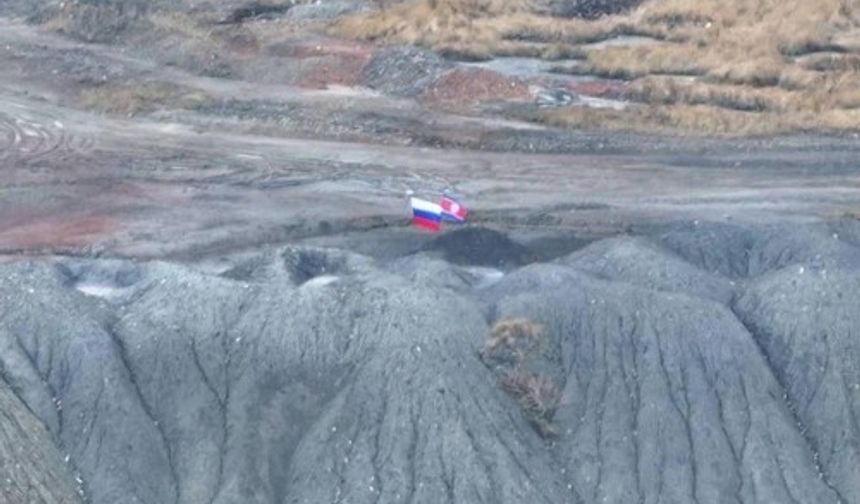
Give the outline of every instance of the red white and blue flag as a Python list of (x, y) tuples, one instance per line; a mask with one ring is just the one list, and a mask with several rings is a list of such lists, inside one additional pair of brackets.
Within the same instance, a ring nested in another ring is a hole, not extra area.
[(468, 211), (466, 207), (465, 207), (456, 200), (448, 195), (444, 195), (440, 203), (442, 219), (451, 222), (463, 223), (466, 219)]
[(413, 214), (413, 224), (419, 227), (433, 231), (439, 231), (441, 228), (442, 214), (442, 206), (428, 201), (412, 197), (410, 201)]

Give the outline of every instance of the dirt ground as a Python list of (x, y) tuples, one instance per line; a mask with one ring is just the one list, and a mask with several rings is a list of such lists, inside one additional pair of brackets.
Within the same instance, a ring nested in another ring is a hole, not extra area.
[[(648, 135), (557, 128), (533, 121), (534, 114), (553, 110), (624, 111), (624, 81), (549, 72), (546, 61), (526, 57), (464, 62), (422, 49), (334, 39), (320, 28), (319, 18), (373, 6), (361, 2), (271, 3), (264, 16), (239, 1), (114, 1), (56, 3), (70, 9), (40, 20), (19, 18), (36, 0), (0, 4), (0, 483), (0, 502), (281, 503), (397, 503), (860, 502), (860, 342), (860, 252), (860, 144), (854, 136), (804, 135), (737, 139)], [(470, 222), (435, 234), (411, 228), (407, 193), (435, 199), (447, 188), (463, 196)]]
[[(504, 118), (491, 112), (504, 99), (510, 107), (530, 100), (527, 80), (485, 70), (454, 68), (411, 97), (395, 97), (361, 85), (361, 73), (377, 49), (323, 37), (314, 46), (293, 35), (270, 50), (248, 53), (246, 43), (231, 62), (235, 71), (228, 77), (212, 76), (181, 65), (161, 64), (166, 55), (127, 44), (108, 45), (77, 42), (14, 18), (0, 20), (0, 210), (0, 255), (11, 256), (54, 253), (142, 257), (201, 257), (301, 239), (347, 240), (350, 232), (373, 230), (397, 242), (409, 231), (405, 191), (431, 196), (448, 187), (464, 195), (475, 223), (530, 235), (584, 237), (612, 235), (637, 226), (684, 219), (809, 221), (855, 214), (860, 205), (860, 175), (856, 164), (858, 144), (854, 139), (810, 136), (738, 140), (715, 140), (559, 130)], [(297, 65), (288, 83), (278, 80), (275, 66)], [(375, 253), (384, 255), (389, 242), (374, 240)], [(460, 82), (469, 74), (481, 75), (480, 81)], [(416, 245), (426, 238), (415, 233)]]

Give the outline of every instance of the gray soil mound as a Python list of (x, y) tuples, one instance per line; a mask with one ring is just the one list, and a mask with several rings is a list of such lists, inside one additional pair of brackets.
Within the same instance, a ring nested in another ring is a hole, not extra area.
[(362, 84), (373, 89), (396, 96), (416, 96), (422, 93), (446, 70), (452, 67), (451, 63), (446, 61), (434, 52), (415, 47), (404, 46), (385, 48), (376, 52), (366, 67), (361, 77)]
[(743, 227), (723, 223), (697, 222), (679, 224), (658, 238), (661, 243), (684, 259), (703, 270), (731, 278), (742, 278), (750, 275), (750, 253), (756, 241), (755, 231)]
[(815, 459), (835, 490), (839, 492), (844, 502), (860, 502), (860, 422), (860, 337), (860, 310), (857, 302), (860, 291), (860, 271), (840, 269), (810, 269), (798, 264), (757, 280), (739, 301), (735, 310), (751, 329), (787, 394), (791, 409), (815, 454)]
[[(95, 502), (331, 502), (349, 496), (351, 502), (439, 502), (440, 494), (455, 502), (560, 502), (548, 456), (540, 451), (541, 440), (510, 408), (502, 393), (488, 379), (474, 349), (487, 329), (479, 310), (465, 299), (432, 288), (418, 293), (398, 277), (365, 271), (306, 280), (299, 286), (289, 279), (296, 270), (274, 264), (268, 268), (283, 271), (264, 282), (248, 283), (156, 263), (142, 266), (135, 285), (98, 284), (129, 264), (105, 263), (109, 271), (74, 266), (22, 265), (3, 268), (2, 362), (7, 377), (80, 467)], [(129, 302), (111, 295), (115, 289), (132, 289)], [(451, 323), (439, 325), (439, 310), (449, 314)], [(52, 404), (54, 395), (65, 403), (61, 413)], [(88, 271), (70, 278), (66, 271)]]
[[(28, 466), (28, 454), (6, 452), (34, 479), (60, 478), (51, 491), (69, 493), (65, 482), (76, 467), (91, 503), (268, 503), (681, 502), (855, 502), (860, 499), (858, 409), (860, 347), (857, 343), (859, 272), (846, 266), (787, 265), (744, 282), (732, 307), (730, 281), (645, 238), (616, 238), (599, 242), (553, 263), (515, 267), (528, 259), (527, 250), (498, 231), (464, 228), (434, 239), (430, 251), (379, 261), (343, 250), (292, 246), (247, 255), (225, 271), (157, 262), (85, 259), (0, 265), (0, 401), (22, 421), (0, 416), (0, 451), (6, 426), (37, 419), (47, 430), (27, 436), (47, 454)], [(678, 227), (671, 243), (698, 243), (694, 229), (686, 239)], [(812, 231), (798, 228), (784, 243), (799, 243)], [(55, 464), (60, 453), (69, 455), (69, 468)], [(816, 247), (838, 257), (849, 249)], [(465, 260), (460, 265), (439, 258), (441, 253)], [(507, 264), (508, 272), (475, 264)], [(18, 398), (2, 395), (6, 385)], [(823, 265), (840, 262), (828, 255)]]
[(537, 258), (536, 254), (527, 247), (510, 239), (506, 234), (491, 229), (478, 227), (466, 227), (443, 234), (425, 246), (423, 250), (440, 254), (443, 259), (454, 264), (485, 266), (500, 268), (518, 266), (532, 262)]
[(553, 449), (564, 473), (585, 502), (765, 502), (834, 502), (837, 496), (820, 478), (813, 456), (782, 397), (782, 390), (748, 332), (725, 307), (706, 300), (603, 282), (561, 266), (533, 265), (508, 276), (486, 294), (497, 318), (524, 317), (544, 325), (557, 362), (544, 373), (554, 378), (563, 398), (553, 419), (560, 436)]
[(860, 219), (852, 218), (844, 218), (833, 224), (833, 230), (837, 237), (850, 243), (855, 246), (860, 247)]
[(366, 257), (338, 250), (312, 247), (288, 247), (278, 250), (271, 250), (261, 254), (253, 254), (238, 261), (236, 265), (220, 275), (226, 278), (243, 281), (264, 281), (279, 277), (284, 277), (296, 285), (300, 285), (319, 277), (327, 277), (355, 272), (368, 265), (371, 261)]
[(598, 242), (558, 261), (559, 262), (593, 274), (603, 278), (628, 282), (654, 290), (685, 293), (694, 296), (713, 300), (725, 304), (729, 303), (733, 296), (733, 287), (729, 281), (696, 268), (671, 252), (643, 238), (622, 237)]
[[(772, 226), (754, 230), (746, 227), (727, 224), (696, 221), (688, 224), (681, 224), (661, 236), (659, 240), (667, 247), (689, 262), (706, 271), (723, 275), (730, 278), (755, 277), (795, 263), (852, 267), (860, 267), (860, 247), (822, 226)], [(850, 229), (845, 235), (851, 239)]]
[(502, 272), (494, 268), (480, 267), (456, 266), (423, 254), (415, 254), (395, 261), (390, 265), (389, 270), (404, 277), (414, 285), (428, 285), (458, 291), (467, 291), (492, 284), (503, 276)]
[(0, 380), (0, 502), (12, 503), (72, 504), (82, 502), (77, 486), (72, 475), (71, 466), (67, 465), (42, 424), (12, 392), (4, 381)]
[(792, 228), (780, 226), (768, 229), (758, 235), (750, 254), (749, 276), (756, 276), (797, 263), (805, 264), (814, 267), (842, 267), (855, 268), (860, 267), (860, 248), (841, 239), (839, 235), (818, 227), (796, 227)]

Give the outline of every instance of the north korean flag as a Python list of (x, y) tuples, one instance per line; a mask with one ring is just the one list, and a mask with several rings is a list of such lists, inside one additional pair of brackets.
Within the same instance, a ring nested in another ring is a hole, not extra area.
[(451, 197), (446, 195), (442, 197), (440, 204), (442, 215), (442, 219), (446, 221), (461, 223), (465, 222), (468, 212), (467, 208)]

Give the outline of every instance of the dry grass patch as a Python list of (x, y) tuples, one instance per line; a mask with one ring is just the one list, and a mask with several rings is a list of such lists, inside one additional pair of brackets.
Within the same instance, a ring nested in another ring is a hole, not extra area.
[(860, 108), (850, 109), (822, 109), (818, 111), (796, 107), (788, 111), (757, 112), (727, 109), (706, 105), (673, 104), (669, 105), (632, 105), (625, 110), (595, 109), (576, 107), (539, 112), (531, 119), (548, 124), (583, 129), (604, 129), (645, 133), (686, 134), (733, 137), (752, 136), (765, 136), (785, 133), (817, 131), (834, 132), (860, 132)]
[(602, 40), (620, 34), (636, 34), (635, 29), (629, 26), (618, 22), (612, 18), (605, 18), (597, 20), (563, 19), (533, 14), (524, 12), (492, 18), (483, 18), (476, 21), (478, 27), (495, 28), (504, 40), (540, 42), (544, 43), (585, 44)]
[(635, 81), (628, 87), (627, 94), (629, 98), (636, 101), (654, 105), (673, 105), (677, 104), (700, 105), (711, 105), (722, 108), (743, 111), (785, 111), (798, 104), (801, 99), (800, 93), (779, 89), (762, 89), (739, 85), (707, 83), (695, 79), (686, 81), (671, 77), (649, 76)]
[(556, 59), (583, 55), (573, 44), (598, 40), (606, 37), (612, 25), (578, 20), (564, 20), (533, 14), (529, 2), (520, 1), (508, 2), (500, 0), (421, 0), (394, 6), (377, 13), (349, 17), (334, 24), (330, 31), (335, 35), (372, 41), (396, 42), (419, 45), (467, 59), (484, 59), (495, 56), (529, 56)]
[(100, 112), (129, 115), (148, 112), (164, 108), (184, 108), (196, 106), (210, 99), (206, 93), (195, 88), (162, 82), (146, 82), (127, 84), (108, 84), (87, 88), (81, 91), (79, 95), (79, 103), (86, 108)]
[[(667, 68), (683, 66), (683, 60), (688, 59), (687, 65), (696, 68), (709, 77), (720, 81), (761, 87), (797, 83), (797, 74), (792, 74), (792, 69), (798, 67), (791, 56), (835, 48), (838, 34), (852, 28), (858, 23), (853, 14), (860, 6), (860, 0), (651, 0), (628, 16), (628, 21), (643, 31), (663, 32), (665, 37), (675, 40), (675, 44), (647, 47), (637, 51), (611, 53), (605, 50), (593, 55), (589, 60), (597, 71), (622, 73), (628, 68), (636, 68), (635, 75), (666, 73)], [(833, 65), (828, 71), (852, 70), (849, 63), (846, 68)]]
[(824, 111), (816, 115), (816, 120), (812, 123), (823, 129), (833, 131), (852, 131), (856, 132), (860, 131), (860, 108), (849, 109), (851, 110), (834, 109)]
[(622, 111), (607, 109), (596, 109), (576, 107), (540, 113), (537, 117), (539, 121), (558, 126), (565, 126), (586, 129), (607, 129), (611, 130), (674, 134), (689, 132), (704, 135), (747, 136), (769, 135), (789, 130), (784, 117), (777, 115), (765, 115), (760, 113), (728, 110), (699, 105), (668, 105), (664, 106), (636, 105)]
[(540, 356), (545, 349), (547, 336), (543, 326), (528, 319), (518, 318), (500, 320), (492, 327), (489, 337), (481, 349), (480, 354), (485, 363), (502, 363), (496, 369), (499, 386), (515, 400), (526, 418), (543, 437), (552, 437), (558, 434), (552, 419), (561, 402), (562, 395), (558, 385), (549, 377), (529, 369), (533, 359)]
[(509, 353), (513, 360), (518, 364), (522, 362), (528, 354), (539, 351), (545, 343), (546, 333), (543, 326), (527, 319), (504, 319), (494, 325), (488, 338), (480, 352), (482, 356), (488, 357), (501, 353)]
[(817, 72), (856, 72), (860, 71), (860, 55), (856, 54), (830, 53), (820, 53), (818, 54), (813, 54), (798, 60), (798, 63), (805, 69)]
[[(513, 55), (552, 57), (551, 44), (556, 46), (556, 56), (587, 56), (576, 72), (632, 80), (630, 97), (652, 105), (669, 105), (663, 111), (650, 106), (632, 107), (629, 112), (572, 109), (540, 116), (552, 123), (633, 128), (657, 127), (674, 131), (692, 128), (700, 134), (764, 134), (803, 129), (858, 129), (855, 110), (860, 104), (860, 90), (856, 84), (860, 65), (860, 0), (648, 0), (628, 13), (591, 20), (550, 18), (539, 13), (532, 3), (495, 0), (418, 0), (393, 6), (376, 13), (348, 18), (332, 26), (336, 34), (368, 40), (418, 44), (467, 58)], [(622, 34), (648, 35), (665, 42), (635, 47), (608, 47), (583, 49), (582, 44)], [(698, 76), (698, 82), (684, 85), (659, 79), (665, 75)]]
[(552, 437), (558, 435), (558, 430), (552, 422), (552, 418), (561, 403), (561, 393), (557, 385), (549, 378), (533, 373), (526, 372), (519, 369), (514, 369), (503, 374), (499, 381), (502, 388), (516, 399), (521, 409), (543, 437)]
[(586, 65), (583, 70), (588, 73), (611, 78), (631, 79), (651, 74), (700, 75), (707, 70), (698, 62), (701, 57), (701, 52), (697, 47), (669, 45), (657, 48), (643, 47), (623, 47), (609, 48), (593, 51), (588, 54)]

